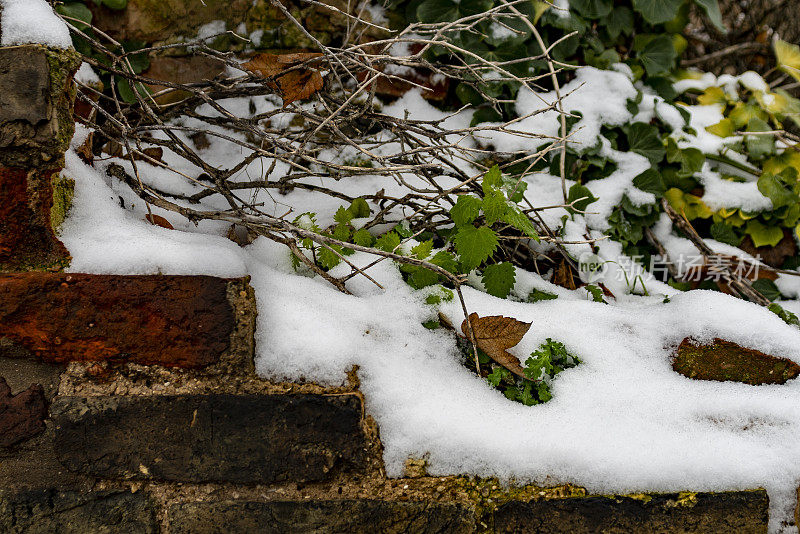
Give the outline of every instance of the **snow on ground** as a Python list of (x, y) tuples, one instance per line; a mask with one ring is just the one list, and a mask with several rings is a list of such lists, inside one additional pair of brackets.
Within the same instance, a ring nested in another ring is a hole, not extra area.
[[(618, 298), (610, 304), (588, 302), (585, 289), (570, 291), (553, 285), (537, 274), (519, 271), (513, 294), (523, 298), (534, 287), (559, 295), (559, 299), (532, 303), (498, 299), (470, 287), (463, 291), (468, 309), (482, 315), (507, 315), (534, 324), (513, 353), (523, 359), (548, 337), (560, 341), (584, 363), (557, 376), (551, 401), (531, 408), (511, 402), (464, 367), (450, 332), (426, 330), (421, 324), (435, 316), (436, 310), (423, 302), (427, 290), (412, 291), (391, 261), (382, 261), (368, 271), (386, 290), (359, 276), (347, 282), (354, 296), (343, 295), (323, 280), (292, 269), (287, 249), (262, 237), (243, 249), (226, 239), (227, 223), (205, 222), (196, 227), (172, 213), (152, 208), (173, 223), (175, 231), (145, 223), (143, 203), (124, 185), (105, 177), (102, 161), (89, 168), (71, 150), (64, 173), (76, 180), (74, 205), (60, 235), (73, 257), (70, 270), (97, 273), (207, 274), (232, 277), (250, 275), (258, 302), (257, 371), (265, 377), (341, 385), (352, 365), (357, 365), (369, 412), (380, 426), (388, 475), (401, 476), (405, 458), (427, 456), (432, 475), (468, 473), (519, 482), (576, 483), (598, 492), (725, 490), (765, 487), (771, 495), (771, 531), (780, 532), (780, 520), (792, 521), (794, 490), (800, 483), (800, 381), (770, 386), (693, 381), (671, 371), (671, 351), (687, 335), (703, 341), (718, 337), (800, 362), (800, 332), (763, 308), (720, 293), (704, 291), (678, 292), (639, 270), (651, 296), (634, 296), (618, 265), (609, 265), (606, 283)], [(614, 151), (599, 137), (604, 153), (618, 162), (618, 170), (606, 179), (590, 182), (593, 193), (601, 198), (585, 217), (577, 215), (565, 226), (567, 238), (583, 239), (587, 228), (596, 238), (609, 211), (624, 193), (641, 202), (653, 201), (631, 184), (634, 176), (649, 166), (642, 156)], [(569, 88), (578, 104), (588, 101), (579, 91), (603, 90), (603, 114), (586, 112), (578, 126), (598, 137), (600, 120), (622, 124), (633, 119), (623, 104), (633, 87), (626, 71), (605, 73), (588, 68), (579, 70), (579, 82)], [(297, 188), (286, 196), (262, 190), (252, 192), (268, 213), (316, 211), (320, 225), (328, 225), (341, 201)], [(528, 177), (528, 198), (536, 207), (561, 203), (559, 179), (541, 173)], [(202, 189), (164, 170), (139, 162), (141, 179), (165, 190), (194, 194)], [(390, 196), (405, 187), (384, 176), (365, 176), (336, 183), (338, 190), (353, 196), (384, 188)], [(446, 118), (412, 91), (384, 111), (430, 120)], [(734, 182), (714, 184), (713, 172), (705, 168), (703, 178), (719, 202), (745, 198), (751, 191)], [(209, 138), (213, 143), (200, 154), (213, 164), (240, 160), (242, 148)], [(695, 254), (692, 244), (673, 234), (666, 218), (654, 230), (671, 253)], [(621, 258), (620, 244), (600, 240), (599, 255), (606, 260)], [(533, 115), (521, 128), (545, 132), (558, 127)], [(256, 161), (234, 179), (247, 180), (263, 176), (266, 166)], [(457, 325), (464, 319), (459, 303), (444, 303), (440, 308)], [(222, 102), (232, 113), (252, 113), (249, 100)], [(191, 176), (199, 173), (167, 151), (165, 161)], [(670, 115), (653, 94), (643, 113)], [(542, 212), (548, 224), (559, 225), (563, 208)], [(267, 98), (251, 102), (258, 114), (276, 108)], [(226, 208), (220, 197), (209, 197), (202, 202), (205, 208)], [(348, 258), (363, 267), (375, 258), (359, 252)], [(455, 127), (469, 124), (469, 115), (448, 118)], [(742, 253), (722, 243), (709, 243), (719, 252)], [(519, 101), (534, 103), (549, 96), (526, 94)], [(80, 127), (72, 144), (78, 147), (88, 132)], [(569, 245), (576, 256), (588, 250), (587, 245)], [(199, 126), (197, 119), (183, 118), (181, 125)], [(353, 158), (356, 152), (319, 157)], [(272, 121), (290, 125), (290, 114)], [(493, 142), (511, 144), (510, 138), (499, 136)], [(279, 163), (272, 177), (286, 171)]]
[(67, 26), (56, 16), (51, 7), (45, 0), (0, 0), (0, 6), (2, 13), (0, 20), (0, 46), (7, 46), (30, 44), (41, 44), (61, 48), (70, 48), (72, 44)]

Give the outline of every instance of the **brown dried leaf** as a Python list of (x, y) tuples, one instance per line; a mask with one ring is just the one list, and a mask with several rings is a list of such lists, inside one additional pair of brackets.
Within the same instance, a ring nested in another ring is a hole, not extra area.
[(323, 54), (317, 53), (272, 54), (264, 53), (255, 56), (249, 61), (241, 65), (247, 70), (265, 77), (276, 77), (277, 87), (280, 91), (285, 106), (294, 101), (305, 99), (323, 88), (323, 78), (319, 71), (309, 67), (292, 69), (301, 63), (318, 58)]
[(296, 70), (288, 73), (278, 78), (278, 85), (282, 95), (284, 107), (292, 102), (305, 99), (322, 89), (323, 85), (323, 79), (321, 74), (315, 70)]
[(83, 144), (79, 147), (76, 151), (80, 159), (90, 166), (93, 162), (94, 156), (92, 148), (93, 142), (93, 136), (94, 132), (90, 132)]
[(250, 60), (242, 64), (242, 68), (265, 77), (272, 77), (280, 74), (286, 71), (291, 67), (309, 60), (321, 57), (322, 53), (300, 53), (278, 54), (263, 53), (255, 56)]
[(161, 216), (154, 214), (147, 214), (144, 219), (152, 224), (163, 228), (170, 229), (175, 229), (168, 220)]
[[(477, 347), (483, 351), (496, 362), (521, 377), (527, 378), (518, 358), (509, 353), (508, 349), (518, 344), (531, 327), (531, 323), (522, 322), (510, 317), (496, 316), (479, 317), (476, 313), (471, 313), (468, 318), (474, 334)], [(462, 322), (461, 329), (468, 340), (470, 338), (467, 319)]]
[(576, 289), (576, 284), (573, 276), (571, 267), (565, 259), (562, 260), (554, 272), (552, 283), (571, 290)]

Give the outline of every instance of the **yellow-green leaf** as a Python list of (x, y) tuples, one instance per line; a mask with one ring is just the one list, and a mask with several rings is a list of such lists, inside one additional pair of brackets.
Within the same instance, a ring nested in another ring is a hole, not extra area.
[(735, 127), (733, 121), (727, 118), (720, 121), (719, 123), (706, 127), (706, 131), (720, 137), (729, 137), (733, 135), (735, 131)]
[(776, 40), (773, 45), (774, 50), (779, 68), (799, 81), (800, 81), (800, 46), (780, 40)]
[(698, 102), (702, 105), (726, 104), (728, 100), (726, 94), (720, 87), (713, 86), (706, 89), (698, 98)]

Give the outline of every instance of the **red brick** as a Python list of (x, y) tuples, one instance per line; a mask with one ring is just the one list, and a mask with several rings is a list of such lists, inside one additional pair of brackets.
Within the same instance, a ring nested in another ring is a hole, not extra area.
[(44, 361), (54, 363), (73, 361), (107, 361), (123, 363), (156, 364), (174, 367), (199, 368), (217, 362), (230, 345), (230, 338), (235, 326), (235, 312), (227, 297), (229, 280), (205, 276), (121, 276), (51, 273), (19, 273), (0, 276), (0, 335), (20, 344)]
[(0, 271), (10, 271), (58, 267), (69, 259), (69, 254), (63, 245), (56, 237), (51, 227), (51, 211), (53, 199), (51, 181), (54, 171), (27, 171), (23, 169), (7, 168), (0, 168)]
[(15, 445), (40, 433), (45, 429), (44, 421), (47, 416), (47, 405), (42, 385), (38, 384), (33, 384), (26, 390), (14, 396), (4, 378), (0, 377), (0, 447), (7, 447)]

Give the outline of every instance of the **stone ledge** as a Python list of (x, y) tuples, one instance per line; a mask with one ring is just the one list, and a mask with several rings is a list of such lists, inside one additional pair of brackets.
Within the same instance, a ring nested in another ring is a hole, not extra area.
[(679, 533), (714, 534), (724, 532), (735, 532), (739, 534), (767, 534), (769, 500), (765, 490), (735, 491), (734, 492), (700, 493), (649, 494), (635, 496), (591, 496), (526, 502), (512, 501), (504, 504), (483, 520), (495, 532), (520, 532), (544, 534), (635, 533)]
[(205, 395), (102, 397), (57, 397), (50, 408), (56, 428), (55, 449), (60, 462), (71, 471), (106, 478), (148, 479), (189, 482), (225, 482), (251, 484), (259, 483), (320, 481), (331, 478), (336, 473), (362, 471), (365, 467), (368, 442), (362, 423), (362, 400), (357, 394), (330, 396), (302, 395), (226, 395)]
[(304, 534), (310, 532), (345, 532), (353, 534), (396, 533), (467, 534), (475, 531), (475, 515), (469, 507), (453, 503), (410, 501), (354, 500), (345, 499), (341, 500), (311, 500), (262, 502), (242, 501), (200, 502), (183, 503), (171, 506), (168, 512), (170, 534), (209, 534), (219, 532), (230, 534), (266, 533), (283, 534)]
[(0, 494), (0, 531), (8, 534), (41, 533), (76, 534), (99, 533), (152, 534), (159, 532), (155, 509), (151, 501), (145, 494), (122, 491), (81, 492), (46, 489), (13, 493), (7, 491)]
[(19, 273), (0, 275), (0, 341), (23, 347), (39, 359), (48, 363), (63, 363), (73, 361), (105, 361), (115, 363), (132, 363), (196, 369), (223, 362), (233, 372), (245, 372), (252, 369), (255, 310), (254, 297), (246, 279), (224, 279), (205, 276), (121, 276), (51, 273)]

